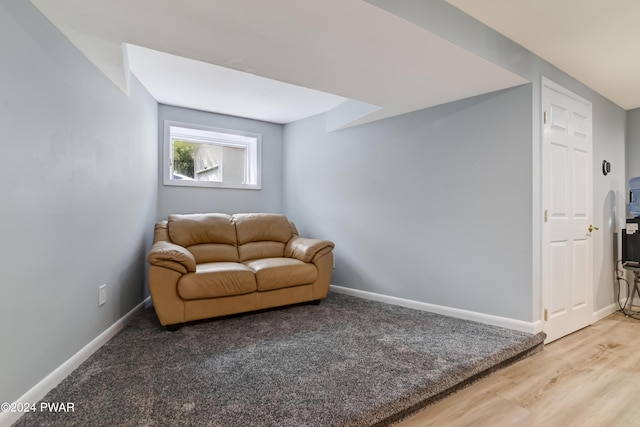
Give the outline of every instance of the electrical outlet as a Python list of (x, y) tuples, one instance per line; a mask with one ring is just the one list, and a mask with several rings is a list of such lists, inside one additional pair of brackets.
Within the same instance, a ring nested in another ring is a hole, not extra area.
[(102, 284), (104, 285), (99, 286), (99, 306), (101, 306), (105, 304), (107, 299), (106, 290), (107, 285), (106, 284)]

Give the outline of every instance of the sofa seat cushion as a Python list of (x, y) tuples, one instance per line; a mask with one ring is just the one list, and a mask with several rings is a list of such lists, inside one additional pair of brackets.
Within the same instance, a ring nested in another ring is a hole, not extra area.
[(295, 259), (277, 257), (279, 258), (268, 258), (245, 261), (243, 264), (255, 272), (258, 291), (265, 291), (301, 285), (310, 284), (316, 281), (318, 274), (317, 268), (312, 264), (303, 262)]
[(251, 293), (257, 290), (255, 275), (252, 269), (240, 263), (230, 262), (213, 262), (207, 263), (197, 264), (195, 273), (188, 273), (181, 277), (177, 285), (177, 290), (178, 294), (182, 299), (189, 300), (205, 298), (212, 298)]

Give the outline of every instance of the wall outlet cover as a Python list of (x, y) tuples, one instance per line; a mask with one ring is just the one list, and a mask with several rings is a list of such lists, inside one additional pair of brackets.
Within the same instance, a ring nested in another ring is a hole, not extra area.
[(106, 302), (106, 284), (104, 284), (99, 287), (99, 306), (101, 306), (105, 304)]

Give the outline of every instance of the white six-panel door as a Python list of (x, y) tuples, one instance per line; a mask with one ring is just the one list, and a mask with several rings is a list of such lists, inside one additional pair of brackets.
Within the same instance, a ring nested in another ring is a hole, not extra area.
[(543, 79), (542, 86), (543, 135), (542, 140), (542, 194), (543, 210), (542, 279), (544, 331), (548, 334), (547, 343), (591, 324), (593, 316), (592, 232), (597, 232), (592, 226), (592, 107), (590, 103), (547, 79)]

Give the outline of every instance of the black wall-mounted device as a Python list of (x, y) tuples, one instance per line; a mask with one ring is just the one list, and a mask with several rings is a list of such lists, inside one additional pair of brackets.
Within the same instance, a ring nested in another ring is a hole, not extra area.
[(611, 171), (611, 164), (607, 160), (603, 160), (602, 165), (602, 171), (604, 176), (608, 175)]

